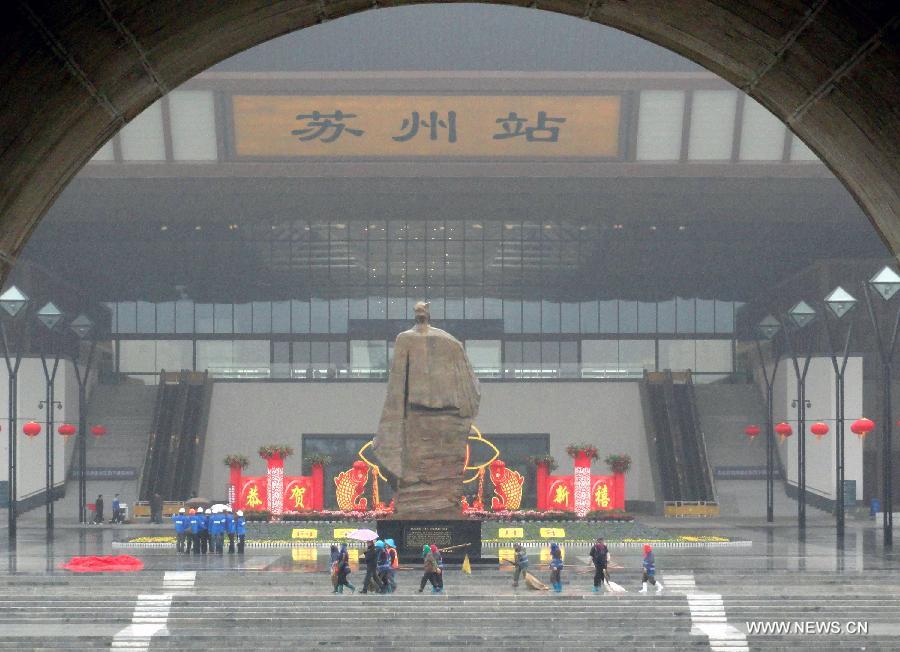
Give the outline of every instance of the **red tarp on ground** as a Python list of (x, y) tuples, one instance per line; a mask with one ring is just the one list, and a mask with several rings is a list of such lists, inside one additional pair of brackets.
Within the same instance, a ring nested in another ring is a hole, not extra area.
[(120, 555), (116, 556), (95, 556), (73, 557), (66, 563), (60, 565), (60, 568), (69, 570), (75, 572), (120, 572), (139, 571), (143, 569), (144, 565), (142, 561), (130, 555)]

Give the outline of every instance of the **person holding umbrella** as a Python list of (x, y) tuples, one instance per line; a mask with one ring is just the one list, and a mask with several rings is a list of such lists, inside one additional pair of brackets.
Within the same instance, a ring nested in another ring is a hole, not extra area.
[(367, 595), (371, 580), (375, 587), (378, 592), (382, 592), (382, 584), (378, 575), (378, 556), (384, 549), (384, 542), (379, 540), (377, 543), (369, 539), (364, 554), (364, 559), (366, 567), (366, 573), (361, 593)]

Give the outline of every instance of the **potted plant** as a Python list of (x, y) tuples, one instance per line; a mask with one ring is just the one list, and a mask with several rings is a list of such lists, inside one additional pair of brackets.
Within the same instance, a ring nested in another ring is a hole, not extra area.
[(223, 460), (225, 465), (232, 468), (236, 467), (244, 470), (249, 465), (249, 461), (247, 457), (241, 454), (229, 454)]
[(313, 453), (304, 457), (304, 464), (311, 467), (317, 465), (324, 466), (331, 463), (332, 459), (330, 456), (320, 453)]
[(618, 473), (625, 474), (629, 469), (632, 461), (629, 455), (625, 454), (611, 454), (605, 460), (605, 462), (613, 473)]
[(569, 456), (576, 458), (582, 455), (586, 457), (590, 460), (596, 460), (598, 457), (598, 450), (593, 444), (581, 443), (567, 445), (566, 451)]
[(294, 454), (293, 448), (287, 445), (279, 444), (262, 445), (257, 452), (261, 457), (268, 460), (276, 458), (284, 459)]
[(545, 454), (530, 456), (527, 460), (536, 467), (542, 464), (546, 465), (548, 473), (556, 469), (558, 465), (554, 457), (548, 453), (543, 453)]

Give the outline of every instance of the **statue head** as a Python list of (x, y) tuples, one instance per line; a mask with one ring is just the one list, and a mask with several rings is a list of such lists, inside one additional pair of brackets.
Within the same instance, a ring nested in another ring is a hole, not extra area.
[(429, 308), (430, 304), (428, 302), (420, 301), (416, 303), (414, 308), (415, 320), (417, 324), (428, 324), (430, 320), (430, 312)]

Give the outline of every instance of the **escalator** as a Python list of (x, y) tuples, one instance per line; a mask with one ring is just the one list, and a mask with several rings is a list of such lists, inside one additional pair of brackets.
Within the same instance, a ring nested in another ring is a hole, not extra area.
[(211, 394), (211, 385), (206, 372), (169, 372), (161, 371), (153, 420), (153, 427), (149, 440), (140, 482), (140, 500), (149, 500), (157, 492), (165, 500), (184, 500), (196, 494), (203, 448)]
[(641, 390), (648, 430), (648, 442), (655, 471), (654, 476), (657, 494), (666, 505), (666, 513), (669, 513), (669, 505), (696, 506), (696, 515), (704, 515), (702, 507), (712, 507), (716, 505), (715, 487), (706, 452), (706, 447), (696, 405), (693, 385), (690, 372), (666, 372), (645, 372)]

